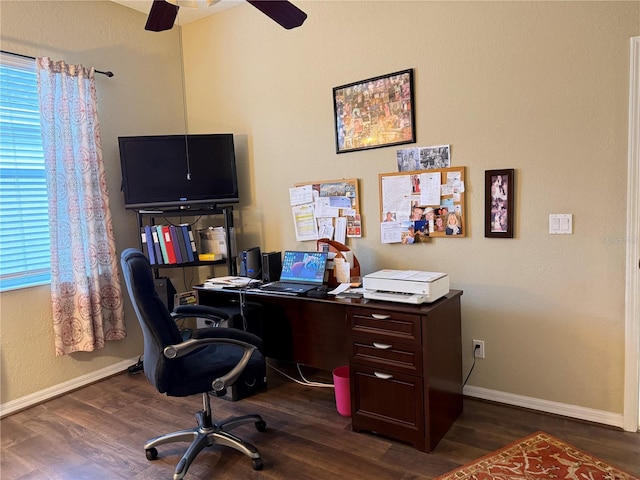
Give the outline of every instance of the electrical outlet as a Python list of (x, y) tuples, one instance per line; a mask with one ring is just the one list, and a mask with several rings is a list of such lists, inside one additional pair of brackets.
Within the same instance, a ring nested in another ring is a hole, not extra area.
[(474, 356), (477, 358), (485, 358), (485, 344), (483, 340), (475, 340), (475, 339), (471, 342), (473, 342), (473, 348)]

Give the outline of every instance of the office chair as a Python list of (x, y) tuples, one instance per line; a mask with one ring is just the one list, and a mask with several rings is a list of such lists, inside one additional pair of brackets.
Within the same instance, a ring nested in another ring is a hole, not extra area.
[(180, 309), (172, 315), (156, 293), (152, 271), (148, 259), (137, 249), (129, 248), (121, 253), (121, 263), (126, 285), (135, 311), (142, 328), (144, 339), (143, 368), (148, 381), (161, 393), (179, 397), (202, 393), (203, 409), (196, 413), (198, 427), (178, 431), (150, 439), (144, 446), (147, 459), (154, 460), (158, 455), (157, 446), (171, 442), (191, 441), (190, 445), (177, 465), (173, 478), (179, 480), (183, 478), (193, 460), (203, 448), (217, 444), (233, 448), (250, 457), (253, 469), (260, 470), (264, 464), (256, 447), (228, 432), (234, 428), (245, 423), (254, 422), (256, 429), (261, 432), (266, 431), (266, 422), (258, 415), (245, 415), (216, 422), (211, 418), (210, 393), (219, 396), (224, 395), (227, 387), (240, 382), (252, 383), (265, 380), (266, 368), (261, 339), (253, 334), (236, 329), (215, 327), (195, 330), (190, 339), (184, 340), (174, 321), (182, 316), (198, 316), (218, 323), (228, 317), (226, 313), (215, 308), (194, 305)]

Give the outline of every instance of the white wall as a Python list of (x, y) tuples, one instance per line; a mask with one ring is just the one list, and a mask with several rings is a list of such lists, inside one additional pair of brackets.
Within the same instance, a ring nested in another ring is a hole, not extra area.
[[(610, 412), (622, 413), (624, 353), (624, 250), (629, 38), (640, 31), (640, 5), (636, 2), (298, 2), (310, 16), (303, 27), (287, 32), (247, 4), (184, 27), (186, 86), (189, 124), (192, 131), (232, 131), (247, 137), (249, 183), (241, 211), (248, 247), (257, 244), (265, 249), (314, 248), (311, 244), (296, 244), (288, 201), (288, 189), (297, 182), (359, 177), (364, 218), (364, 237), (349, 242), (366, 273), (382, 268), (410, 268), (449, 272), (453, 288), (463, 289), (463, 340), (465, 372), (471, 365), (471, 338), (485, 340), (487, 358), (478, 362), (468, 384), (495, 391)], [(378, 174), (396, 170), (394, 147), (337, 155), (335, 151), (332, 87), (408, 68), (415, 69), (417, 146), (451, 144), (453, 166), (466, 166), (467, 238), (440, 238), (418, 246), (380, 244)], [(516, 232), (514, 240), (484, 238), (484, 170), (516, 168)], [(573, 213), (574, 236), (552, 236), (547, 233), (549, 213)]]

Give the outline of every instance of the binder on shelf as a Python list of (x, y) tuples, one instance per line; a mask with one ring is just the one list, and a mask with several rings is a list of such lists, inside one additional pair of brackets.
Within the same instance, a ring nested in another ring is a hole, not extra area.
[(161, 225), (162, 239), (167, 253), (168, 263), (171, 264), (176, 264), (177, 261), (173, 244), (170, 233), (169, 225)]
[(162, 225), (155, 225), (155, 228), (157, 232), (158, 236), (158, 240), (162, 254), (163, 262), (165, 264), (170, 264), (167, 250), (165, 240), (162, 229)]
[(155, 226), (147, 226), (151, 233), (153, 246), (154, 251), (155, 255), (156, 264), (161, 265), (165, 263), (163, 259), (162, 253), (159, 241), (157, 230)]
[(173, 230), (175, 231), (177, 243), (179, 247), (180, 255), (183, 263), (187, 263), (190, 261), (187, 253), (184, 236), (182, 232), (182, 229), (180, 225), (172, 226)]
[(146, 226), (142, 228), (144, 229), (143, 238), (143, 245), (146, 245), (148, 257), (151, 265), (156, 264), (156, 259), (153, 238), (150, 226)]
[(189, 234), (190, 230), (190, 226), (187, 224), (183, 224), (179, 226), (183, 237), (183, 239), (187, 256), (189, 262), (194, 262), (196, 259), (194, 255), (195, 253), (194, 248), (196, 243), (192, 246)]
[(194, 257), (194, 261), (199, 261), (200, 259), (197, 250), (197, 248), (193, 231), (190, 225), (187, 225), (187, 229), (189, 240), (191, 245), (192, 253)]
[(141, 240), (142, 250), (144, 254), (149, 260), (150, 264), (154, 264), (151, 260), (149, 246), (147, 241), (146, 234), (144, 227), (143, 228), (142, 226), (140, 236), (141, 234)]
[(175, 226), (170, 224), (168, 227), (174, 252), (176, 259), (177, 264), (183, 263), (182, 254), (178, 243), (178, 239)]

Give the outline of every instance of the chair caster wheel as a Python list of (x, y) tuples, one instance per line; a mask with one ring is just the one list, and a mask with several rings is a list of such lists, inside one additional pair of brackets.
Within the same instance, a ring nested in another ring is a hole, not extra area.
[(255, 458), (251, 460), (253, 470), (259, 471), (257, 470), (262, 470), (263, 466), (263, 462), (261, 458)]
[(156, 448), (154, 447), (147, 449), (145, 451), (146, 458), (149, 460), (153, 460), (157, 459), (158, 455), (158, 452)]
[(263, 420), (255, 422), (255, 426), (258, 432), (265, 432), (267, 427), (266, 422)]

